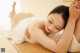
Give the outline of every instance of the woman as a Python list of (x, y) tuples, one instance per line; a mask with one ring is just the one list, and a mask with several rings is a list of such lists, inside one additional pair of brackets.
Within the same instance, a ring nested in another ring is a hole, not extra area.
[[(77, 21), (76, 21), (74, 33), (72, 42), (70, 47), (68, 51), (73, 52), (80, 52), (80, 14)], [(57, 42), (61, 36), (61, 34), (62, 34), (64, 30), (62, 30), (62, 31), (58, 33), (54, 36), (53, 37), (53, 33), (51, 33), (48, 35), (49, 37)], [(77, 8), (80, 9), (80, 6), (73, 5)], [(76, 4), (80, 5), (80, 1), (79, 0), (77, 4), (76, 2)]]
[[(76, 20), (78, 19), (80, 10), (75, 7), (75, 3), (72, 3), (69, 9), (68, 7), (61, 5), (63, 6), (59, 6), (55, 8), (55, 9), (51, 11), (47, 18), (47, 20), (43, 19), (39, 19), (34, 17), (35, 18), (28, 18), (23, 20), (18, 23), (18, 25), (13, 28), (10, 34), (12, 35), (13, 33), (13, 36), (9, 38), (13, 38), (11, 39), (16, 43), (22, 43), (24, 40), (25, 38), (26, 40), (27, 41), (35, 43), (38, 43), (45, 47), (46, 48), (54, 52), (59, 53), (66, 53), (68, 51), (68, 47), (69, 48), (73, 37), (75, 26)], [(60, 32), (63, 28), (64, 30), (64, 31), (61, 36), (57, 42), (54, 40), (53, 40), (47, 36), (51, 33), (54, 33), (53, 37), (54, 36), (55, 36), (57, 32)], [(26, 32), (27, 35), (25, 35)], [(77, 7), (79, 6), (78, 4)], [(68, 19), (68, 23), (67, 21)], [(66, 24), (67, 22), (67, 26)], [(28, 22), (30, 23), (27, 23)], [(27, 37), (24, 37), (25, 36)]]

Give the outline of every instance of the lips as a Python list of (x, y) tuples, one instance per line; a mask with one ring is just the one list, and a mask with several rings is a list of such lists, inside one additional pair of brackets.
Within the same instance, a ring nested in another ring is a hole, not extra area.
[(52, 31), (48, 28), (47, 27), (48, 32), (50, 32)]

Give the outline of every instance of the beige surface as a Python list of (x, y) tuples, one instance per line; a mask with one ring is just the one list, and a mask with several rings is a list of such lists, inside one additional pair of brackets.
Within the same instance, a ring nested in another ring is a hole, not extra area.
[(50, 11), (54, 8), (59, 5), (67, 5), (68, 6), (72, 3), (70, 2), (64, 2), (64, 0), (20, 0), (21, 10), (24, 12), (28, 13), (28, 12), (32, 13), (37, 16), (41, 17), (46, 18)]
[(40, 45), (31, 43), (25, 42), (21, 44), (13, 44), (15, 43), (11, 40), (4, 38), (0, 37), (0, 48), (5, 48), (5, 53), (53, 53)]
[(13, 45), (18, 51), (20, 53), (53, 53), (40, 45), (27, 42), (25, 42), (21, 44), (14, 44), (14, 42), (10, 40), (10, 41)]
[[(5, 53), (14, 53), (12, 52), (17, 53), (18, 53), (18, 52), (9, 41), (5, 38), (0, 37), (0, 49), (3, 48), (5, 48)], [(1, 53), (1, 50), (0, 52)]]

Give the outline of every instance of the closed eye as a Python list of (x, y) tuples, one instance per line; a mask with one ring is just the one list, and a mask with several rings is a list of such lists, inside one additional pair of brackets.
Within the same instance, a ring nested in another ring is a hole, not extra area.
[(53, 24), (53, 22), (49, 20), (49, 23), (52, 24)]
[(56, 27), (57, 30), (61, 30), (61, 28)]
[(54, 27), (58, 30), (61, 30), (63, 27), (57, 25)]

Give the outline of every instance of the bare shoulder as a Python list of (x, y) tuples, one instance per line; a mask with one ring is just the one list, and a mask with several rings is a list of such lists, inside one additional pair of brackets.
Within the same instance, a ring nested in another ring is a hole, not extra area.
[(44, 33), (45, 20), (42, 20), (34, 22), (30, 25), (29, 24), (28, 31), (31, 35), (32, 34), (40, 33)]

